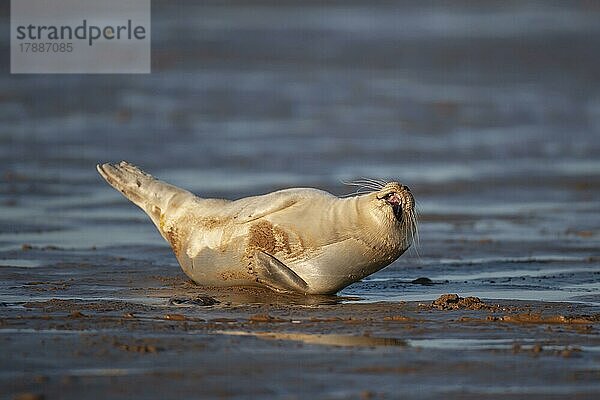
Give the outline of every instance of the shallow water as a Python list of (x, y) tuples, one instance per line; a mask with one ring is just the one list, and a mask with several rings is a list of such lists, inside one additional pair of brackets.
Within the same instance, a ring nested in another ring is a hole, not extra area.
[[(0, 301), (13, 303), (40, 298), (118, 299), (149, 301), (142, 285), (150, 276), (182, 277), (175, 259), (147, 218), (100, 179), (94, 168), (96, 162), (130, 160), (159, 177), (203, 195), (233, 198), (294, 186), (314, 186), (343, 196), (354, 191), (340, 182), (361, 177), (396, 179), (412, 187), (420, 211), (420, 245), (384, 270), (340, 292), (367, 301), (429, 300), (447, 291), (490, 298), (600, 303), (600, 80), (600, 9), (584, 3), (488, 5), (422, 6), (419, 2), (402, 4), (304, 5), (268, 8), (263, 5), (181, 6), (171, 2), (153, 8), (153, 74), (145, 76), (10, 76), (4, 67), (0, 82)], [(59, 282), (49, 294), (26, 285), (33, 280)], [(418, 277), (428, 277), (436, 283), (428, 287), (409, 283)], [(8, 25), (7, 14), (2, 12), (2, 28)], [(6, 50), (6, 36), (0, 44)]]

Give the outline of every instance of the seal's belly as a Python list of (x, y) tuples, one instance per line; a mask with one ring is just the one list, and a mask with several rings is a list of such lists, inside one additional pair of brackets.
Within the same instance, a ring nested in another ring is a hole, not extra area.
[(190, 239), (185, 245), (186, 251), (178, 253), (178, 259), (185, 273), (198, 284), (213, 286), (230, 286), (261, 285), (256, 276), (255, 262), (257, 262), (256, 254), (260, 252), (270, 255), (290, 269), (308, 284), (307, 293), (334, 293), (347, 286), (382, 268), (393, 260), (382, 259), (361, 241), (351, 238), (321, 246), (315, 238), (316, 233), (309, 235), (298, 234), (302, 227), (285, 226), (262, 219), (250, 224), (230, 225), (219, 229), (199, 230), (190, 235)]
[(378, 271), (388, 265), (401, 255), (401, 252), (391, 257), (374, 250), (355, 238), (349, 238), (343, 241), (325, 246), (318, 254), (302, 263), (291, 266), (296, 271), (305, 279), (314, 293), (334, 293), (351, 284), (358, 281), (371, 274)]

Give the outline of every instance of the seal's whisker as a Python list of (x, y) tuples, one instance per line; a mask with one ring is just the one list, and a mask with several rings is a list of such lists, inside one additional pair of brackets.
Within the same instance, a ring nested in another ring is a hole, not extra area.
[(358, 177), (360, 178), (353, 180), (356, 182), (365, 182), (374, 184), (379, 185), (382, 183), (380, 182), (370, 178), (362, 177)]
[(369, 189), (372, 191), (379, 191), (380, 189), (379, 187), (374, 184), (369, 182), (357, 181), (354, 181), (350, 182), (342, 182), (345, 184), (351, 186), (357, 186), (362, 188)]
[(420, 259), (419, 249), (420, 243), (418, 228), (417, 217), (416, 211), (414, 208), (410, 213), (411, 223), (413, 244), (412, 248), (413, 248), (415, 253), (418, 259), (419, 258)]
[(414, 213), (411, 213), (411, 214), (413, 233), (415, 244), (417, 247), (419, 244), (419, 240), (418, 225), (416, 219), (416, 217)]
[(358, 188), (360, 190), (362, 190), (369, 193), (374, 192), (379, 190), (374, 188), (370, 186), (366, 186), (362, 184), (350, 184), (347, 186), (354, 186)]
[(418, 215), (417, 209), (420, 208), (421, 202), (416, 199), (414, 200), (415, 204), (415, 213), (416, 211)]
[(381, 187), (381, 184), (378, 182), (373, 181), (368, 179), (362, 178), (361, 179), (357, 179), (352, 182), (367, 184), (378, 187)]
[(379, 188), (372, 185), (362, 183), (358, 183), (353, 186), (357, 186), (363, 189), (367, 190), (371, 192), (376, 192), (380, 190)]
[(356, 196), (372, 193), (372, 191), (360, 190), (356, 190), (358, 191), (353, 192), (343, 195), (339, 196), (340, 198), (344, 198)]
[[(364, 187), (368, 185), (366, 184), (361, 182), (357, 182), (353, 181), (354, 182), (345, 182), (343, 183), (349, 186), (355, 186)], [(369, 187), (374, 187), (373, 185), (369, 185)]]
[(363, 185), (378, 186), (373, 182), (361, 179), (355, 179), (357, 180), (347, 181), (342, 180), (341, 182), (346, 185)]
[(388, 181), (387, 181), (383, 179), (372, 179), (373, 181), (378, 183), (383, 187), (388, 184)]
[(370, 178), (361, 177), (360, 179), (356, 180), (356, 182), (363, 182), (375, 185), (376, 186), (380, 189), (377, 190), (379, 190), (384, 187), (387, 183), (387, 182), (383, 180), (379, 180)]
[(386, 183), (387, 185), (387, 181), (386, 181), (382, 179), (377, 179), (365, 177), (361, 177), (361, 179), (363, 179), (376, 183), (385, 185)]

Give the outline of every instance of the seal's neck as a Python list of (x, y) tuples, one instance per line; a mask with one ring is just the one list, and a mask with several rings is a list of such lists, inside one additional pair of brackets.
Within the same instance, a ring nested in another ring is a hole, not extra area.
[(382, 209), (377, 209), (374, 205), (374, 200), (372, 195), (366, 195), (362, 196), (357, 196), (340, 200), (333, 208), (340, 210), (336, 213), (344, 218), (336, 218), (337, 221), (342, 221), (343, 226), (348, 235), (357, 239), (365, 243), (377, 253), (393, 256), (394, 259), (398, 257), (408, 248), (409, 244), (406, 239), (402, 234), (400, 223), (390, 214), (386, 214)]

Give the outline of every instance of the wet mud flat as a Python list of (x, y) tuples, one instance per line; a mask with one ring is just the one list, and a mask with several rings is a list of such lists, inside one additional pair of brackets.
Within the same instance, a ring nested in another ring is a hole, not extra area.
[[(598, 308), (600, 304), (600, 115), (600, 8), (590, 1), (533, 2), (326, 2), (233, 2), (153, 2), (153, 73), (147, 76), (9, 75), (7, 63), (0, 63), (0, 193), (0, 398), (157, 398), (195, 397), (251, 398), (599, 398), (600, 374)], [(316, 187), (342, 196), (355, 190), (340, 183), (363, 177), (397, 180), (411, 187), (419, 209), (421, 246), (370, 277), (343, 290), (338, 298), (286, 297), (250, 290), (207, 290), (186, 280), (169, 248), (143, 214), (105, 184), (96, 173), (95, 163), (125, 160), (138, 164), (158, 177), (206, 197), (238, 198), (290, 187)], [(9, 31), (8, 1), (0, 9), (0, 26)], [(0, 46), (8, 55), (9, 35), (0, 36)]]
[[(24, 399), (129, 398), (178, 398), (183, 397), (242, 398), (270, 397), (285, 398), (456, 398), (596, 398), (600, 390), (600, 307), (587, 304), (490, 300), (446, 294), (431, 302), (386, 302), (364, 303), (348, 297), (320, 297), (290, 296), (249, 288), (221, 289), (200, 288), (182, 277), (154, 278), (155, 289), (147, 291), (154, 301), (58, 298), (1, 304), (0, 339), (3, 354), (0, 369), (0, 391), (4, 398)], [(54, 285), (47, 282), (30, 282), (30, 286)]]

